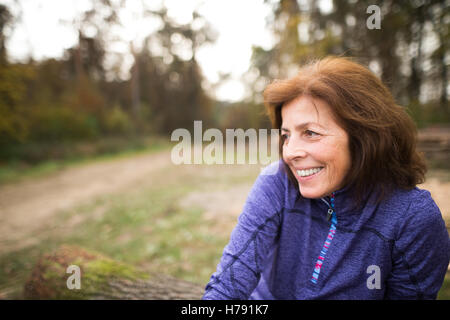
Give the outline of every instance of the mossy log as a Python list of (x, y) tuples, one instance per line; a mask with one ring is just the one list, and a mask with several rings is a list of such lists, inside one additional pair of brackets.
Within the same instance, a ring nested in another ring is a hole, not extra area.
[[(76, 246), (60, 246), (55, 252), (41, 256), (33, 269), (30, 277), (24, 286), (24, 299), (92, 299), (97, 300), (112, 299), (157, 300), (200, 299), (204, 291), (203, 286), (171, 277), (166, 275), (147, 273), (133, 266), (116, 261), (105, 256)], [(80, 271), (80, 288), (69, 289), (68, 281), (72, 274), (67, 272), (69, 265), (78, 266)]]

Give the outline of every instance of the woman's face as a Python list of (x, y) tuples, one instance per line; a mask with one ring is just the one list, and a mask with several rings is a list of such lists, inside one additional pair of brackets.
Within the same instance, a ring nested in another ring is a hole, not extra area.
[(282, 106), (281, 112), (282, 118), (281, 133), (284, 139), (283, 150), (283, 158), (298, 181), (300, 193), (306, 198), (318, 198), (329, 195), (334, 191), (341, 189), (344, 180), (351, 165), (351, 160), (347, 134), (336, 122), (329, 106), (325, 101), (307, 96), (301, 96)]

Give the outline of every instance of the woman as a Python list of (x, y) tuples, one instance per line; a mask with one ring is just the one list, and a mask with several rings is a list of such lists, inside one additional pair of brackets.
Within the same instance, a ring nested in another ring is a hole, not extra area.
[(444, 279), (450, 257), (450, 240), (440, 212), (429, 192), (415, 187), (423, 182), (426, 169), (423, 159), (416, 150), (415, 125), (404, 109), (396, 104), (388, 89), (366, 68), (348, 59), (330, 57), (303, 67), (295, 78), (273, 82), (264, 91), (265, 104), (274, 127), (280, 129), (280, 161), (269, 166), (256, 180), (217, 268), (206, 288), (203, 299), (435, 299)]

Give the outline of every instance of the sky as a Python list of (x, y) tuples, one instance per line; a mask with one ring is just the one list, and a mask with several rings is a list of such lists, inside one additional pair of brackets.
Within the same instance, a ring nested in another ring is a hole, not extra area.
[[(213, 84), (218, 82), (220, 73), (230, 73), (230, 79), (214, 89), (213, 96), (220, 100), (231, 101), (240, 101), (245, 95), (244, 86), (240, 80), (249, 67), (252, 45), (258, 45), (268, 50), (273, 44), (273, 38), (270, 32), (266, 27), (266, 17), (271, 13), (269, 7), (261, 0), (150, 0), (151, 7), (156, 10), (163, 2), (168, 11), (169, 16), (181, 24), (189, 22), (195, 9), (209, 22), (219, 35), (214, 45), (205, 46), (198, 51), (197, 58), (205, 77)], [(71, 25), (61, 25), (60, 20), (72, 21), (75, 14), (88, 7), (89, 0), (21, 0), (23, 12), (22, 22), (16, 26), (7, 43), (8, 52), (11, 58), (20, 61), (28, 58), (31, 54), (33, 58), (38, 60), (51, 57), (61, 57), (65, 49), (72, 47), (77, 42), (77, 36)], [(122, 33), (123, 38), (138, 42), (146, 36), (141, 30), (156, 30), (157, 24), (145, 23), (137, 18), (136, 14), (139, 10), (139, 0), (128, 0), (127, 5), (129, 13), (124, 12), (123, 19), (126, 27)], [(116, 51), (123, 52), (123, 61), (131, 65), (133, 61), (131, 56), (126, 53), (127, 49), (118, 47)], [(11, 4), (15, 0), (0, 0), (4, 4)]]

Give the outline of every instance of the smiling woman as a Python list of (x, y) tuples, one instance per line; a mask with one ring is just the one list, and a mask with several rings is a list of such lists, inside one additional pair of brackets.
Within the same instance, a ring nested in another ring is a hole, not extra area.
[(351, 166), (351, 158), (348, 143), (348, 134), (335, 122), (331, 109), (327, 103), (320, 99), (315, 99), (307, 95), (303, 95), (287, 103), (282, 109), (282, 117), (283, 121), (281, 130), (283, 157), (286, 163), (299, 183), (300, 193), (307, 198), (318, 198), (330, 195), (332, 191), (340, 189)]
[[(296, 122), (304, 122), (300, 117), (314, 119), (314, 115), (322, 117), (322, 121), (315, 121), (316, 124), (322, 124), (322, 130), (329, 130), (321, 141), (330, 143), (336, 148), (334, 157), (340, 157), (348, 151), (352, 169), (347, 173), (343, 167), (340, 176), (343, 185), (352, 185), (356, 204), (360, 204), (364, 196), (374, 188), (379, 200), (392, 191), (395, 186), (406, 189), (411, 189), (424, 181), (426, 169), (424, 160), (416, 149), (417, 142), (415, 125), (404, 108), (396, 104), (390, 92), (379, 79), (366, 68), (345, 58), (329, 58), (304, 66), (295, 78), (276, 81), (265, 90), (265, 101), (274, 127), (281, 128), (283, 121)], [(298, 185), (293, 164), (299, 162), (298, 158), (294, 158), (286, 144), (280, 143), (280, 156), (285, 155), (285, 164), (291, 168), (287, 173), (294, 184)], [(297, 114), (282, 118), (282, 113), (295, 112), (291, 105), (297, 105)], [(329, 184), (335, 179), (340, 177), (333, 177)], [(329, 153), (332, 148), (325, 148)], [(337, 187), (330, 185), (330, 190)], [(309, 109), (306, 107), (309, 100)], [(333, 175), (340, 172), (334, 171)]]
[(389, 91), (378, 78), (365, 67), (345, 58), (329, 57), (304, 66), (295, 77), (270, 84), (264, 92), (265, 103), (274, 128), (281, 130), (280, 161), (274, 163), (266, 169), (277, 174), (260, 174), (248, 196), (245, 205), (215, 273), (206, 287), (204, 299), (435, 299), (442, 284), (450, 258), (450, 242), (441, 213), (428, 191), (416, 187), (423, 182), (426, 169), (424, 161), (416, 149), (416, 128), (403, 107), (397, 105)]

